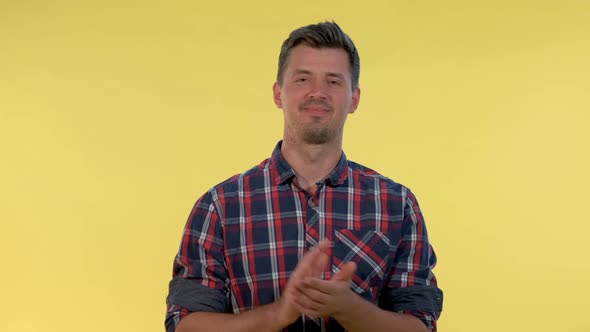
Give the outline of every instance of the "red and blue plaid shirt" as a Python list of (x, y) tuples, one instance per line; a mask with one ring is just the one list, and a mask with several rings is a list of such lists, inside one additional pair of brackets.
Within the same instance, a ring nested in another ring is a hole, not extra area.
[[(271, 157), (245, 173), (237, 175), (211, 189), (196, 202), (185, 227), (180, 248), (174, 263), (166, 320), (167, 331), (172, 332), (182, 317), (193, 311), (229, 312), (240, 313), (278, 300), (291, 274), (304, 254), (326, 237), (333, 243), (329, 253), (331, 267), (322, 278), (329, 279), (346, 261), (354, 261), (358, 267), (351, 286), (356, 293), (384, 309), (414, 315), (424, 322), (431, 331), (436, 331), (436, 320), (442, 309), (442, 293), (436, 286), (436, 279), (432, 272), (437, 260), (428, 239), (424, 221), (415, 197), (407, 188), (363, 166), (348, 160), (343, 153), (338, 164), (328, 177), (317, 184), (317, 191), (313, 195), (298, 187), (293, 180), (296, 174), (281, 154), (280, 141)], [(303, 316), (284, 331), (345, 331), (336, 320), (329, 318), (314, 319)]]

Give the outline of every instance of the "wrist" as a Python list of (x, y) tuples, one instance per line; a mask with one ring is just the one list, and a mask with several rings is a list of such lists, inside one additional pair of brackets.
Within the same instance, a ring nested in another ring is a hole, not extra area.
[(350, 294), (349, 299), (345, 301), (346, 305), (342, 309), (337, 312), (333, 314), (334, 320), (335, 319), (343, 325), (349, 321), (354, 321), (358, 318), (357, 316), (362, 312), (361, 307), (367, 303), (362, 297), (352, 290), (350, 290)]
[(271, 331), (279, 331), (292, 323), (289, 320), (281, 302), (280, 300), (268, 305), (268, 310), (266, 310), (266, 319), (270, 326)]

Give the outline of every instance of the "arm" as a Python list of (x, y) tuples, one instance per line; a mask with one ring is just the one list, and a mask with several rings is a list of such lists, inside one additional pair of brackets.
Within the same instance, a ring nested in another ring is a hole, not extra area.
[(242, 332), (253, 331), (270, 332), (277, 331), (290, 324), (284, 320), (281, 322), (277, 315), (281, 311), (279, 302), (275, 302), (240, 314), (217, 313), (209, 312), (193, 312), (184, 317), (177, 326), (175, 332), (182, 332), (217, 331), (225, 331)]
[(385, 331), (428, 332), (426, 326), (417, 318), (411, 315), (397, 313), (384, 310), (362, 298), (350, 288), (351, 279), (356, 269), (356, 264), (348, 261), (332, 279), (327, 281), (316, 278), (306, 278), (297, 288), (298, 296), (293, 299), (296, 307), (304, 313), (313, 317), (328, 316), (334, 317), (347, 331), (354, 332), (369, 331), (374, 332)]
[(378, 305), (385, 310), (413, 316), (421, 320), (430, 332), (437, 332), (437, 320), (442, 310), (443, 293), (437, 286), (437, 280), (432, 271), (437, 261), (434, 251), (429, 241), (425, 222), (416, 197), (409, 189), (402, 187), (403, 207), (403, 216), (401, 228), (401, 235), (393, 261), (392, 267), (384, 283)]
[(221, 331), (242, 332), (253, 331), (270, 332), (277, 331), (293, 323), (300, 316), (300, 312), (292, 305), (294, 296), (296, 296), (295, 285), (301, 282), (305, 278), (320, 275), (325, 268), (328, 262), (327, 256), (321, 252), (330, 244), (324, 240), (318, 247), (314, 248), (304, 256), (291, 276), (284, 292), (284, 296), (279, 300), (271, 304), (261, 306), (255, 309), (238, 314), (233, 314), (209, 312), (194, 312), (184, 317), (177, 326), (175, 332), (193, 332), (219, 330)]
[(230, 314), (228, 290), (229, 278), (225, 265), (225, 257), (223, 253), (223, 239), (220, 218), (210, 193), (199, 199), (192, 211), (184, 231), (180, 248), (174, 264), (174, 277), (170, 284), (166, 322), (167, 332), (192, 332), (217, 330), (222, 331), (277, 331), (296, 321), (300, 314), (291, 304), (289, 299), (292, 295), (292, 285), (302, 278), (321, 274), (328, 260), (321, 253), (328, 244), (323, 242), (305, 255), (291, 276), (281, 299), (277, 302), (238, 314)]
[(167, 310), (165, 323), (167, 332), (174, 332), (182, 320), (193, 312), (215, 312), (220, 313), (227, 312), (229, 307), (228, 286), (228, 276), (224, 262), (222, 228), (219, 214), (215, 206), (212, 193), (208, 192), (197, 200), (191, 212), (183, 231), (180, 247), (174, 261), (173, 272), (173, 278), (169, 285), (169, 293), (167, 299)]
[(333, 317), (350, 332), (371, 331), (371, 332), (386, 331), (423, 332), (428, 332), (427, 327), (417, 318), (411, 315), (403, 314), (384, 310), (369, 302), (362, 298), (351, 290), (352, 293), (348, 312), (342, 312)]
[[(176, 328), (176, 332), (193, 332), (217, 330), (239, 332), (257, 331), (268, 332), (277, 331), (293, 323), (278, 319), (281, 305), (278, 301), (237, 315), (220, 313), (198, 312), (192, 313), (185, 317)], [(391, 331), (418, 332), (427, 332), (426, 326), (418, 319), (413, 316), (386, 311), (381, 309), (357, 295), (349, 287), (350, 296), (348, 308), (353, 310), (339, 312), (334, 316), (349, 332), (366, 331)]]
[(298, 288), (301, 296), (295, 300), (296, 305), (303, 313), (313, 316), (332, 316), (349, 331), (398, 331), (419, 332), (436, 331), (436, 320), (442, 308), (442, 293), (436, 286), (436, 280), (431, 270), (437, 261), (429, 243), (424, 222), (415, 197), (407, 190), (404, 196), (404, 213), (401, 228), (401, 237), (399, 241), (392, 266), (384, 282), (378, 306), (363, 299), (349, 287), (357, 265), (351, 262), (344, 264), (339, 272), (329, 281), (313, 278), (305, 280)]

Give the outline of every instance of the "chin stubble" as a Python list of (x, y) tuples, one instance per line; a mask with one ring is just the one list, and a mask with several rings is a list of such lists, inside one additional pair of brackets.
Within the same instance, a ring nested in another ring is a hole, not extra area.
[(305, 128), (303, 132), (303, 141), (308, 144), (318, 145), (327, 143), (331, 138), (333, 136), (331, 131), (327, 128)]

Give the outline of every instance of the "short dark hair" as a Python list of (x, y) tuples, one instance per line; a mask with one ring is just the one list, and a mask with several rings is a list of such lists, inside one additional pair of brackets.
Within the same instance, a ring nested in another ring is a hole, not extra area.
[(285, 68), (292, 49), (300, 44), (304, 44), (313, 48), (319, 49), (324, 48), (330, 48), (343, 49), (348, 53), (351, 70), (352, 85), (352, 89), (357, 88), (359, 83), (360, 67), (360, 61), (357, 49), (349, 36), (341, 30), (341, 28), (334, 22), (326, 22), (304, 26), (293, 31), (283, 43), (280, 51), (277, 78), (278, 83), (282, 84)]

